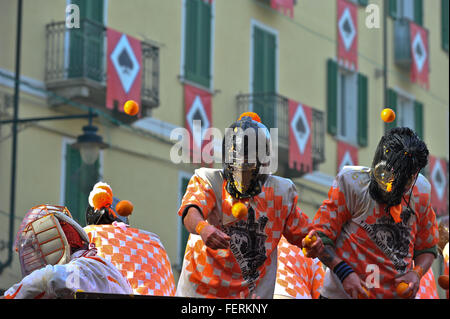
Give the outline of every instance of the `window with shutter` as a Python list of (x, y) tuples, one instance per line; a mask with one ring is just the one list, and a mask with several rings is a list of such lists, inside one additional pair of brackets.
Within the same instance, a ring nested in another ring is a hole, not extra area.
[(210, 87), (211, 72), (210, 68), (211, 60), (211, 32), (212, 10), (212, 5), (208, 2), (201, 0), (185, 0), (185, 41), (184, 64), (184, 75), (187, 80), (194, 82), (208, 88)]
[(352, 72), (342, 68), (338, 68), (337, 98), (337, 137), (341, 140), (356, 145), (358, 142), (357, 130), (358, 126), (358, 77), (356, 72)]

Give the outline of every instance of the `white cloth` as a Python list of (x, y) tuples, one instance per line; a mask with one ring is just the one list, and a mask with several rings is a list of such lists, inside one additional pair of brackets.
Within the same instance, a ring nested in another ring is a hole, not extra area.
[(133, 292), (128, 282), (116, 268), (108, 261), (98, 256), (80, 257), (76, 257), (72, 256), (71, 262), (63, 265), (47, 265), (46, 267), (36, 270), (22, 279), (22, 281), (14, 285), (6, 291), (5, 298), (24, 299), (40, 298), (47, 299), (70, 296), (74, 292), (78, 291), (103, 293), (126, 294), (132, 294)]

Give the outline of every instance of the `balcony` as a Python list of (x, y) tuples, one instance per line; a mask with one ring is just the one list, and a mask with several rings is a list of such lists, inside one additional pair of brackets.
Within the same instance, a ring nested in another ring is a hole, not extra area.
[[(290, 178), (300, 177), (307, 173), (311, 173), (311, 169), (301, 168), (300, 171), (289, 168), (289, 128), (290, 124), (288, 104), (288, 98), (275, 93), (256, 93), (254, 94), (240, 94), (236, 96), (237, 108), (237, 117), (244, 112), (251, 110), (255, 112), (260, 116), (263, 123), (269, 128), (278, 128), (278, 156), (279, 162), (277, 174), (283, 176)], [(312, 170), (316, 170), (319, 164), (324, 162), (324, 141), (325, 137), (324, 112), (314, 109), (312, 111), (312, 126), (310, 131), (312, 135), (312, 151), (313, 165)]]
[[(47, 89), (58, 96), (95, 107), (110, 113), (121, 120), (130, 121), (130, 117), (118, 112), (116, 108), (111, 111), (105, 108), (106, 96), (106, 81), (107, 77), (106, 68), (106, 46), (107, 42), (105, 26), (89, 20), (85, 19), (80, 21), (80, 28), (67, 29), (64, 21), (51, 23), (46, 26), (46, 49), (45, 72), (45, 81)], [(144, 116), (149, 116), (152, 109), (159, 105), (159, 48), (152, 44), (142, 41), (141, 45), (142, 51), (142, 69), (141, 108)], [(60, 98), (50, 97), (49, 101), (50, 105), (55, 106), (65, 104)]]

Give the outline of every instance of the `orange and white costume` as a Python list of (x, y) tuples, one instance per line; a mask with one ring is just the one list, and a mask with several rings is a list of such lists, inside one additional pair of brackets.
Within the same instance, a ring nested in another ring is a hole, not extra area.
[[(396, 223), (391, 215), (384, 210), (384, 205), (375, 201), (369, 194), (370, 168), (361, 166), (345, 166), (336, 177), (328, 194), (328, 199), (324, 200), (314, 218), (314, 228), (325, 243), (334, 246), (336, 255), (348, 263), (363, 282), (371, 274), (366, 265), (379, 265), (380, 280), (379, 287), (370, 288), (372, 298), (387, 299), (398, 297), (394, 282), (396, 276), (407, 273), (412, 267), (414, 257), (422, 253), (430, 253), (437, 254), (438, 230), (435, 213), (430, 205), (430, 196), (431, 186), (424, 176), (419, 175), (413, 189), (411, 197), (406, 193), (402, 202), (401, 222)], [(321, 294), (325, 297), (338, 299), (349, 298), (337, 276), (331, 271), (327, 269)], [(410, 211), (405, 204), (409, 200), (414, 213)]]
[(216, 298), (237, 298), (255, 295), (262, 298), (273, 298), (277, 268), (277, 246), (283, 234), (289, 242), (301, 246), (301, 241), (308, 233), (309, 219), (297, 207), (297, 194), (296, 189), (292, 181), (276, 176), (269, 175), (263, 185), (259, 194), (249, 199), (246, 203), (248, 210), (247, 216), (240, 220), (236, 219), (232, 214), (231, 209), (236, 200), (226, 191), (226, 183), (221, 169), (200, 168), (196, 170), (189, 183), (178, 213), (181, 217), (188, 207), (193, 205), (198, 207), (209, 224), (213, 225), (231, 237), (229, 249), (223, 249), (213, 250), (206, 246), (199, 235), (190, 234), (187, 245), (177, 291), (177, 296)]
[(69, 263), (62, 265), (48, 265), (43, 268), (34, 271), (30, 274), (23, 278), (21, 282), (14, 285), (5, 292), (5, 299), (50, 299), (66, 297), (77, 291), (120, 294), (132, 294), (133, 292), (129, 284), (119, 271), (108, 261), (98, 256), (93, 255), (89, 252), (87, 256), (76, 257), (88, 251), (78, 251), (73, 255)]
[(298, 246), (289, 244), (289, 243), (283, 236), (278, 245), (278, 264), (275, 291), (274, 294), (278, 299), (278, 295), (284, 298), (307, 299), (318, 299), (320, 294), (319, 289), (323, 283), (325, 272), (321, 262), (316, 258), (313, 259), (305, 257), (302, 251)]
[(439, 299), (435, 277), (431, 267), (430, 268), (427, 272), (421, 279), (419, 288), (415, 297), (415, 299)]
[(113, 224), (95, 225), (86, 226), (84, 229), (88, 235), (90, 242), (95, 244), (98, 251), (98, 255), (115, 265), (122, 275), (127, 279), (131, 286), (134, 294), (144, 295), (175, 296), (175, 284), (170, 262), (165, 249), (158, 236), (153, 233), (130, 227), (123, 223), (114, 222)]
[(5, 292), (5, 299), (53, 298), (71, 297), (74, 292), (81, 290), (87, 292), (126, 294), (131, 294), (132, 290), (128, 282), (110, 262), (98, 256), (95, 247), (88, 244), (88, 237), (80, 225), (74, 221), (66, 207), (46, 205), (41, 205), (32, 208), (28, 211), (19, 228), (14, 246), (19, 256), (23, 278), (20, 283), (14, 285)]

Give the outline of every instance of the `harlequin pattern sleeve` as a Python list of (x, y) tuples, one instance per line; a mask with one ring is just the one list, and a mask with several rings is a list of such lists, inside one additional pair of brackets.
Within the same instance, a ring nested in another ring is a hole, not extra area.
[(321, 206), (317, 212), (313, 220), (313, 228), (318, 232), (324, 243), (334, 245), (340, 234), (343, 225), (351, 218), (351, 214), (347, 206), (345, 196), (343, 190), (344, 189), (343, 180), (339, 174), (334, 181), (333, 184), (328, 193), (328, 198), (324, 200)]
[(183, 216), (187, 213), (187, 209), (191, 206), (195, 206), (199, 208), (202, 213), (204, 218), (206, 219), (211, 211), (215, 207), (216, 198), (213, 190), (211, 186), (204, 180), (198, 176), (194, 175), (189, 182), (185, 193), (182, 199), (182, 203), (178, 213), (179, 216)]
[(414, 245), (414, 257), (416, 257), (422, 253), (433, 253), (437, 258), (437, 244), (439, 239), (438, 226), (435, 213), (430, 204), (430, 196), (429, 192), (428, 194), (423, 194), (419, 197), (419, 201), (415, 206), (415, 209), (418, 213), (417, 232), (416, 239)]

